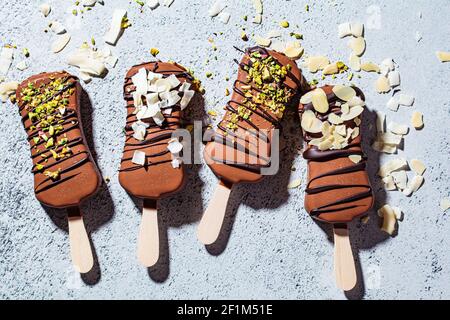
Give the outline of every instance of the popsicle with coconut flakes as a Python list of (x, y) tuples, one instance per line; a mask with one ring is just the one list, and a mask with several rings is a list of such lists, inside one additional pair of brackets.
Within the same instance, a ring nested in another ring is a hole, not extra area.
[[(356, 275), (348, 236), (347, 223), (367, 213), (373, 206), (374, 198), (366, 168), (367, 159), (362, 150), (361, 141), (363, 131), (361, 126), (365, 103), (363, 93), (358, 88), (338, 85), (336, 86), (325, 86), (311, 91), (301, 97), (299, 110), (306, 148), (303, 155), (308, 162), (308, 180), (305, 199), (305, 208), (312, 217), (320, 221), (333, 224), (335, 233), (336, 261), (335, 265), (339, 285), (346, 290), (352, 289), (356, 282)], [(345, 257), (346, 270), (340, 269)]]
[(239, 67), (238, 77), (234, 84), (232, 97), (225, 107), (226, 112), (224, 118), (219, 124), (211, 142), (205, 148), (204, 157), (207, 163), (220, 180), (218, 187), (199, 225), (198, 234), (199, 240), (206, 245), (214, 243), (219, 235), (226, 209), (228, 199), (233, 185), (244, 182), (251, 183), (259, 182), (263, 177), (262, 171), (269, 168), (271, 164), (272, 144), (276, 138), (275, 133), (280, 126), (286, 107), (293, 102), (298, 93), (307, 92), (309, 86), (295, 62), (283, 54), (260, 47), (254, 47), (246, 49), (241, 62), (236, 61)]
[(182, 127), (181, 121), (183, 111), (190, 103), (200, 85), (188, 70), (180, 65), (175, 63), (156, 61), (133, 66), (127, 73), (124, 88), (124, 98), (126, 102), (127, 114), (125, 130), (126, 134), (125, 144), (119, 172), (119, 182), (126, 191), (134, 196), (144, 200), (142, 220), (138, 242), (138, 257), (141, 263), (146, 266), (153, 266), (159, 258), (159, 240), (157, 220), (157, 201), (181, 190), (186, 178), (182, 160), (183, 144), (172, 135)]
[(32, 171), (34, 175), (34, 188), (37, 199), (43, 204), (48, 207), (68, 209), (72, 259), (77, 271), (86, 272), (92, 268), (93, 260), (89, 241), (85, 230), (82, 216), (78, 208), (83, 201), (96, 193), (101, 184), (101, 178), (96, 165), (92, 157), (84, 136), (80, 115), (82, 88), (77, 78), (68, 73), (62, 72), (42, 73), (31, 77), (21, 83), (18, 87), (16, 93), (19, 110), (30, 147), (33, 164)]

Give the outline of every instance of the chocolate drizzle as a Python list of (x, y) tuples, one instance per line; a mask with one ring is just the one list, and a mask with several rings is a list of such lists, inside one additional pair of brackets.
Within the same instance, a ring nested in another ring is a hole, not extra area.
[[(41, 107), (49, 103), (54, 103), (58, 106), (63, 97), (70, 98), (73, 94), (72, 90), (76, 90), (77, 80), (76, 78), (66, 73), (62, 73), (52, 77), (47, 77), (37, 89), (35, 95), (39, 98), (40, 95), (48, 95), (52, 81), (60, 81), (62, 88), (58, 89), (43, 100), (38, 102), (32, 106), (23, 94), (27, 89), (22, 86), (22, 91), (18, 92), (19, 102), (18, 100), (19, 110), (22, 116), (22, 122), (27, 133), (30, 146), (31, 154), (34, 164), (31, 171), (36, 175), (40, 174), (44, 175), (48, 169), (56, 169), (58, 175), (53, 177), (47, 176), (35, 186), (35, 193), (37, 194), (55, 187), (71, 179), (80, 174), (79, 172), (69, 175), (63, 175), (72, 171), (90, 160), (90, 155), (88, 151), (72, 152), (70, 148), (84, 143), (83, 138), (79, 137), (70, 140), (62, 137), (68, 132), (75, 129), (80, 129), (77, 111), (71, 108), (66, 108), (63, 115), (56, 106), (51, 114), (46, 113), (45, 116), (52, 119), (50, 125), (57, 125), (60, 129), (50, 137), (56, 141), (60, 138), (66, 139), (65, 143), (53, 148), (39, 148), (46, 144), (46, 140), (42, 139), (40, 124), (42, 119), (35, 120), (29, 115), (34, 113)], [(61, 157), (55, 157), (55, 161), (49, 161), (52, 157), (52, 151), (58, 154), (65, 148), (70, 151), (61, 155)], [(25, 85), (34, 87), (37, 82), (28, 81)], [(30, 125), (25, 124), (27, 120), (30, 120)], [(70, 165), (65, 164), (70, 160), (72, 160)], [(36, 160), (39, 156), (42, 159)]]
[[(124, 98), (127, 103), (127, 109), (128, 111), (126, 121), (125, 132), (126, 138), (124, 152), (131, 151), (153, 149), (160, 146), (167, 146), (167, 141), (171, 138), (174, 131), (180, 128), (181, 122), (180, 116), (175, 115), (181, 111), (180, 102), (175, 105), (171, 106), (165, 109), (171, 109), (170, 115), (163, 113), (165, 119), (162, 125), (158, 126), (152, 119), (145, 119), (141, 120), (148, 125), (146, 137), (142, 142), (133, 137), (133, 133), (132, 124), (138, 120), (133, 111), (135, 107), (133, 100), (133, 93), (136, 89), (131, 79), (132, 75), (125, 77), (124, 92)], [(134, 66), (133, 69), (138, 70), (145, 67), (150, 72), (162, 74), (164, 78), (174, 75), (185, 82), (193, 83), (195, 79), (187, 70), (177, 64), (172, 64), (178, 68), (163, 67), (169, 63), (161, 63), (158, 61)], [(164, 151), (151, 152), (145, 150), (146, 156), (146, 164), (144, 167), (156, 166), (160, 164), (171, 162), (169, 159), (163, 160), (153, 160), (170, 153), (168, 149), (164, 148)], [(132, 164), (132, 157), (124, 157), (121, 159), (122, 167), (118, 172), (126, 172), (138, 170), (144, 166)], [(144, 97), (144, 104), (146, 102)], [(127, 165), (123, 166), (125, 162)]]
[[(230, 147), (235, 151), (242, 152), (247, 156), (251, 156), (256, 158), (256, 163), (237, 162), (233, 159), (221, 159), (214, 155), (210, 155), (214, 162), (227, 164), (227, 165), (257, 173), (260, 173), (261, 168), (270, 166), (270, 158), (257, 152), (252, 151), (249, 145), (261, 144), (271, 144), (271, 132), (275, 129), (281, 129), (281, 119), (285, 110), (277, 110), (272, 109), (267, 105), (268, 101), (262, 101), (257, 97), (264, 93), (248, 75), (246, 82), (238, 78), (233, 85), (233, 97), (225, 106), (227, 114), (218, 125), (218, 130), (212, 140), (216, 143)], [(300, 79), (293, 74), (289, 68), (279, 62), (270, 52), (263, 48), (259, 47), (245, 49), (245, 52), (237, 48), (236, 49), (246, 55), (241, 62), (235, 60), (239, 67), (239, 71), (249, 75), (248, 70), (252, 67), (254, 54), (259, 54), (261, 58), (256, 62), (260, 64), (263, 59), (271, 57), (276, 65), (280, 68), (283, 67), (286, 71), (286, 75), (279, 80), (273, 79), (270, 85), (278, 90), (283, 91), (287, 103), (283, 103), (284, 107), (291, 103), (298, 90), (305, 88), (305, 83), (303, 77)], [(269, 128), (265, 131), (260, 128), (259, 124), (262, 121), (270, 124)], [(234, 117), (239, 119), (230, 125), (230, 121)], [(296, 86), (289, 86), (288, 79)]]
[[(333, 221), (328, 220), (326, 214), (334, 213), (341, 214), (348, 214), (347, 210), (355, 210), (359, 215), (364, 213), (369, 209), (367, 205), (362, 205), (357, 201), (368, 198), (373, 198), (372, 188), (366, 179), (359, 178), (355, 175), (366, 176), (365, 172), (367, 159), (361, 148), (361, 138), (357, 137), (342, 149), (321, 151), (315, 146), (308, 146), (303, 153), (303, 157), (308, 160), (309, 167), (314, 162), (320, 169), (321, 173), (315, 176), (310, 176), (305, 192), (309, 196), (321, 196), (323, 193), (336, 191), (334, 195), (323, 196), (322, 199), (332, 198), (333, 200), (317, 207), (310, 208), (309, 212), (313, 217), (330, 222), (337, 223), (342, 221), (335, 219), (336, 215), (333, 215)], [(323, 121), (327, 120), (330, 113), (341, 114), (340, 106), (336, 106), (336, 102), (345, 103), (336, 97), (332, 91), (332, 87), (328, 86), (323, 88), (327, 95), (328, 100), (330, 104), (330, 108), (327, 113), (318, 115), (318, 118)], [(358, 155), (362, 156), (361, 162), (354, 164), (350, 161), (351, 165), (346, 166), (335, 169), (327, 170), (326, 168), (336, 166), (330, 162), (335, 162), (339, 159), (348, 157), (351, 155)], [(312, 183), (319, 183), (323, 178), (336, 177), (336, 183), (320, 184), (312, 188)], [(338, 190), (355, 188), (355, 192), (340, 198)], [(313, 110), (312, 103), (300, 106), (300, 115), (306, 110)], [(318, 136), (304, 132), (304, 141), (309, 142)], [(351, 120), (344, 123), (348, 127), (353, 128), (357, 125)], [(364, 99), (362, 92), (358, 89), (354, 88), (361, 99)], [(349, 181), (349, 183), (337, 183), (343, 181)], [(357, 209), (361, 206), (361, 210)]]

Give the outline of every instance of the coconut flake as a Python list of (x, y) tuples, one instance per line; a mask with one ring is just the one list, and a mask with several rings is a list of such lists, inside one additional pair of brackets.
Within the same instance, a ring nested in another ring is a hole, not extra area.
[(443, 212), (448, 211), (446, 210), (450, 209), (450, 199), (446, 197), (442, 199), (441, 199), (440, 203), (440, 207)]
[(53, 43), (51, 47), (52, 52), (54, 53), (58, 53), (62, 51), (67, 45), (70, 41), (71, 40), (71, 36), (70, 35), (66, 33), (57, 37), (57, 38)]
[(151, 8), (150, 9), (154, 10), (155, 9), (160, 5), (160, 4), (158, 0), (147, 0), (147, 6)]
[(221, 22), (225, 24), (228, 24), (229, 20), (230, 20), (231, 14), (227, 12), (222, 12), (218, 14), (218, 17)]
[(80, 68), (80, 71), (90, 75), (99, 76), (103, 75), (106, 70), (104, 63), (94, 58), (91, 53), (84, 49), (80, 49), (69, 56), (68, 60), (68, 64)]
[(389, 235), (393, 235), (395, 231), (397, 221), (396, 216), (394, 211), (390, 205), (387, 204), (378, 210), (378, 215), (383, 218), (383, 223), (381, 229), (383, 231), (389, 234)]
[(171, 164), (174, 169), (180, 168), (180, 167), (182, 163), (181, 159), (176, 157), (172, 159)]
[(406, 125), (402, 125), (394, 122), (390, 122), (387, 127), (389, 131), (397, 135), (405, 135), (408, 133), (409, 129), (410, 128)]
[(352, 35), (351, 26), (352, 25), (348, 22), (344, 23), (343, 23), (338, 26), (338, 33), (340, 38), (344, 38), (348, 36)]
[(168, 145), (167, 148), (171, 153), (175, 155), (179, 154), (182, 150), (183, 149), (183, 145), (181, 144), (177, 138), (173, 138), (168, 141)]
[(414, 104), (415, 100), (415, 98), (413, 96), (405, 94), (400, 94), (399, 97), (399, 105), (404, 106), (412, 106)]
[(399, 108), (399, 104), (397, 99), (395, 97), (391, 97), (389, 101), (387, 103), (387, 108), (392, 111), (397, 112)]
[(214, 17), (218, 15), (219, 13), (225, 9), (226, 5), (224, 1), (222, 0), (218, 0), (211, 6), (208, 12), (208, 13), (210, 17)]
[(25, 60), (24, 60), (20, 62), (16, 65), (16, 68), (21, 71), (23, 71), (27, 69), (28, 67), (28, 66)]
[(45, 16), (43, 17), (47, 17), (50, 13), (51, 11), (51, 7), (48, 3), (44, 3), (39, 6), (40, 12)]
[(361, 162), (362, 158), (362, 156), (360, 155), (351, 155), (348, 157), (353, 163), (357, 164)]
[(184, 93), (180, 103), (181, 110), (184, 110), (189, 104), (189, 103), (193, 97), (195, 93), (195, 91), (191, 90), (185, 90)]
[(107, 32), (104, 37), (104, 41), (109, 44), (114, 46), (117, 42), (121, 34), (122, 30), (122, 24), (123, 18), (125, 18), (127, 14), (127, 11), (122, 9), (115, 9), (112, 17), (110, 29)]
[(133, 83), (136, 88), (135, 92), (139, 95), (146, 95), (148, 91), (147, 72), (148, 71), (144, 68), (140, 68), (137, 73), (131, 77), (131, 79)]
[(384, 184), (384, 189), (389, 191), (393, 191), (397, 189), (393, 178), (391, 175), (388, 176), (382, 179), (382, 181)]
[(11, 48), (4, 47), (1, 52), (0, 55), (0, 74), (6, 75), (9, 70), (9, 69), (11, 66), (13, 58), (13, 49)]
[(388, 77), (389, 83), (392, 88), (400, 85), (400, 73), (397, 71), (391, 71), (388, 75)]
[(143, 166), (146, 164), (146, 153), (142, 151), (138, 150), (135, 150), (133, 155), (132, 162), (132, 163)]

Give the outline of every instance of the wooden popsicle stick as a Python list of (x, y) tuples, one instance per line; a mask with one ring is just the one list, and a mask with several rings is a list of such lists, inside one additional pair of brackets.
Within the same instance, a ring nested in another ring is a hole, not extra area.
[(80, 273), (87, 273), (93, 268), (94, 262), (92, 250), (88, 236), (85, 227), (82, 215), (78, 207), (74, 208), (68, 208), (68, 224), (70, 245), (71, 257), (73, 265), (76, 271)]
[(228, 201), (231, 191), (232, 185), (228, 185), (222, 181), (221, 181), (216, 188), (213, 197), (210, 202), (207, 209), (205, 211), (198, 227), (197, 234), (199, 241), (205, 245), (209, 245), (214, 243), (219, 236), (221, 230), (225, 215), (227, 207)]
[(354, 258), (353, 259), (352, 249), (350, 244), (349, 233), (347, 225), (336, 225), (333, 227), (334, 237), (334, 269), (337, 286), (343, 290), (348, 291), (352, 289), (356, 286), (357, 280)]
[(157, 205), (157, 200), (149, 200), (145, 199), (143, 206), (142, 218), (139, 230), (138, 243), (138, 259), (141, 264), (146, 267), (150, 267), (154, 266), (157, 262), (159, 258), (159, 230), (158, 226)]

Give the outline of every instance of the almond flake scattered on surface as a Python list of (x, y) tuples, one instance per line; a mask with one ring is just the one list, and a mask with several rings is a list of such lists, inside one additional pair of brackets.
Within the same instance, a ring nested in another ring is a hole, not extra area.
[(448, 211), (446, 210), (450, 209), (450, 199), (446, 197), (442, 199), (441, 199), (440, 203), (440, 207), (443, 212)]
[(62, 51), (67, 45), (70, 41), (71, 40), (71, 36), (70, 35), (66, 33), (57, 37), (57, 38), (52, 44), (51, 49), (53, 53), (58, 53)]
[(285, 55), (289, 58), (295, 60), (297, 60), (301, 58), (304, 52), (304, 48), (299, 46), (288, 46), (284, 51)]
[(358, 56), (362, 56), (364, 53), (366, 48), (366, 44), (365, 39), (361, 37), (356, 37), (358, 38), (352, 38), (349, 42), (349, 46), (352, 50), (355, 55)]
[(446, 62), (450, 62), (450, 52), (447, 52), (439, 51), (437, 52), (436, 53), (436, 54), (438, 58), (442, 63)]
[(385, 190), (389, 191), (393, 191), (397, 189), (393, 178), (390, 174), (389, 176), (383, 178), (382, 181), (384, 184), (384, 186)]
[(104, 37), (104, 41), (109, 44), (114, 46), (117, 42), (123, 30), (122, 27), (122, 22), (125, 17), (126, 17), (127, 13), (127, 11), (122, 9), (115, 9), (113, 13), (112, 19), (111, 23), (110, 28), (107, 32)]
[(400, 73), (397, 71), (391, 71), (390, 73), (389, 71), (388, 77), (389, 83), (392, 88), (399, 86), (401, 81), (400, 80)]
[(313, 56), (306, 59), (306, 65), (309, 70), (311, 73), (315, 73), (319, 71), (319, 70), (323, 70), (326, 66), (330, 64), (330, 62), (328, 58), (324, 56)]
[(406, 159), (401, 158), (397, 158), (389, 161), (385, 164), (381, 166), (378, 172), (378, 175), (383, 178), (388, 176), (389, 175), (393, 172), (400, 170), (404, 170), (404, 169), (408, 168), (408, 164), (406, 160)]
[(301, 184), (301, 179), (294, 179), (296, 180), (292, 180), (288, 185), (287, 188), (289, 189), (293, 189), (298, 188)]
[(376, 84), (376, 89), (378, 93), (387, 93), (391, 91), (391, 87), (388, 78), (382, 75), (377, 79)]
[(387, 103), (387, 108), (392, 111), (397, 112), (399, 108), (399, 104), (397, 98), (395, 97), (391, 97), (389, 101)]
[(407, 196), (409, 196), (414, 193), (418, 191), (423, 184), (424, 180), (424, 178), (425, 177), (416, 175), (416, 176), (412, 177), (414, 178), (408, 182), (407, 187), (401, 192)]
[(415, 111), (415, 113), (414, 111), (411, 118), (411, 122), (413, 126), (416, 130), (418, 130), (422, 129), (424, 125), (423, 118), (423, 114), (419, 112)]
[(389, 235), (393, 235), (395, 231), (395, 228), (397, 220), (396, 216), (394, 211), (390, 205), (387, 204), (378, 210), (378, 215), (383, 218), (383, 223), (381, 229), (383, 231), (389, 234)]
[(221, 22), (225, 24), (228, 24), (229, 20), (230, 20), (231, 14), (227, 12), (222, 11), (224, 12), (219, 13), (218, 17)]
[(414, 104), (415, 100), (415, 98), (414, 97), (410, 95), (404, 94), (401, 93), (399, 96), (399, 101), (398, 99), (399, 105), (404, 106), (412, 106)]
[(253, 4), (254, 7), (257, 13), (258, 14), (262, 14), (263, 12), (263, 5), (262, 0), (252, 0)]
[(64, 26), (58, 21), (52, 21), (51, 24), (50, 28), (54, 33), (58, 34), (62, 34), (66, 32), (66, 30)]
[(357, 37), (362, 37), (364, 33), (364, 24), (360, 23), (351, 23), (351, 32), (354, 37), (359, 38)]
[(416, 159), (412, 159), (409, 163), (411, 168), (417, 175), (422, 176), (426, 170), (426, 166), (420, 160)]
[(159, 0), (147, 0), (147, 6), (151, 8), (150, 9), (154, 10), (155, 9), (160, 5)]
[(44, 4), (41, 4), (39, 8), (41, 13), (46, 17), (50, 14), (51, 10), (51, 6), (47, 3), (42, 3)]
[(337, 62), (329, 64), (328, 65), (324, 67), (323, 71), (323, 75), (331, 75), (339, 73), (339, 68)]
[(376, 64), (372, 62), (368, 62), (361, 64), (361, 70), (362, 70), (366, 72), (373, 72), (380, 73), (380, 67)]
[(348, 36), (352, 35), (351, 26), (352, 25), (348, 22), (344, 23), (343, 23), (339, 25), (338, 26), (338, 33), (340, 38), (344, 38)]
[(257, 16), (256, 14), (252, 22), (255, 24), (261, 24), (262, 20), (262, 16), (261, 14), (257, 14)]
[(256, 43), (260, 46), (266, 47), (270, 46), (271, 42), (271, 39), (260, 37), (262, 36), (255, 36), (254, 39)]

